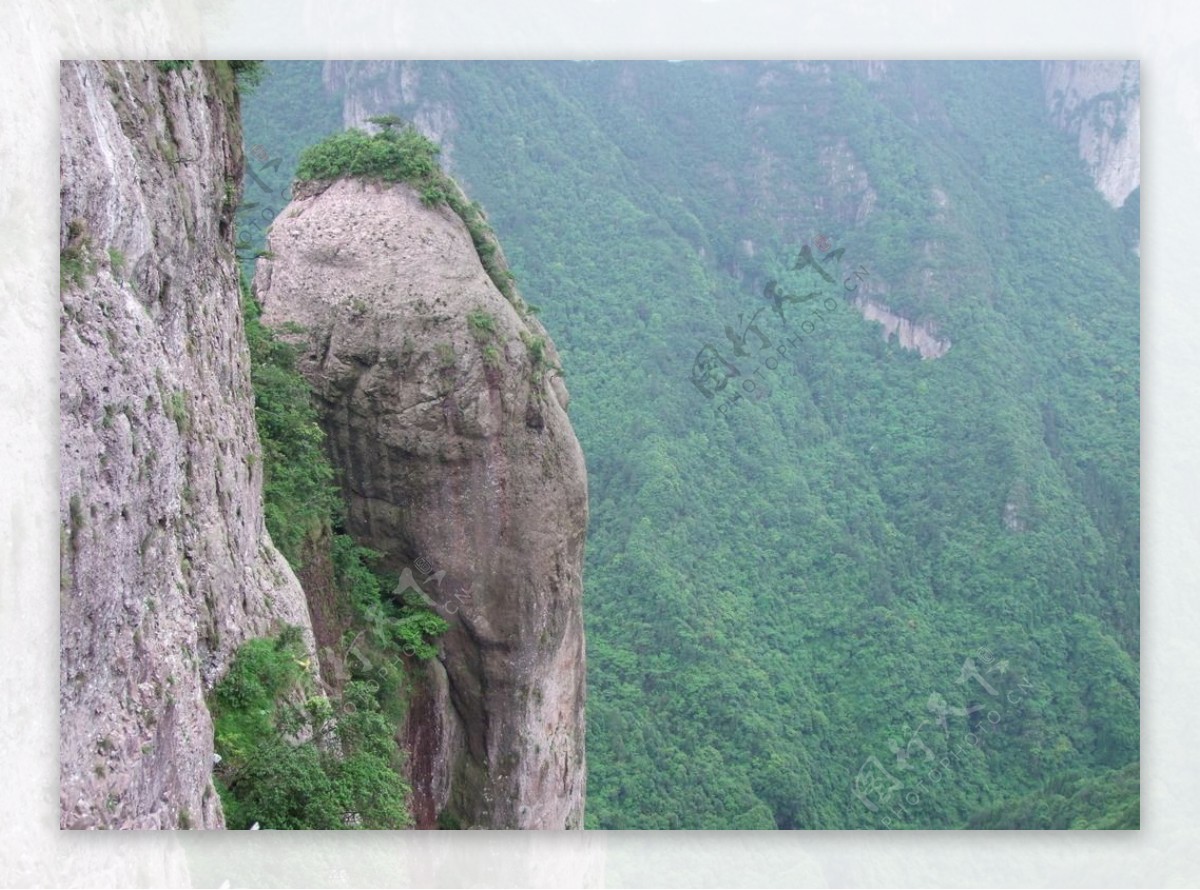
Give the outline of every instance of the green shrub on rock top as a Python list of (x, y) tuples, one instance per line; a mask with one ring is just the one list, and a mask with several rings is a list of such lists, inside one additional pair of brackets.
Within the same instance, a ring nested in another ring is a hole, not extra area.
[(497, 240), (479, 205), (467, 200), (455, 182), (441, 170), (436, 158), (441, 149), (409, 124), (401, 126), (402, 120), (393, 114), (369, 119), (383, 129), (373, 135), (357, 129), (351, 129), (331, 136), (303, 150), (299, 156), (295, 176), (297, 182), (324, 181), (350, 177), (394, 183), (403, 182), (415, 187), (426, 206), (447, 205), (460, 217), (466, 226), (480, 260), (493, 283), (510, 302), (519, 305), (513, 286), (515, 278), (500, 259)]
[(411, 127), (396, 130), (390, 127), (373, 136), (355, 128), (336, 134), (304, 150), (299, 157), (296, 173), (297, 181), (331, 180), (346, 177), (377, 179), (388, 182), (409, 182), (423, 187), (436, 185), (441, 173), (436, 161), (438, 147)]

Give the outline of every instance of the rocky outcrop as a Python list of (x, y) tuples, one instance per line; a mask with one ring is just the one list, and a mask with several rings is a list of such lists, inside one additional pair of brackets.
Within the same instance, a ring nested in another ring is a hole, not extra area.
[(242, 170), (236, 93), (230, 70), (206, 62), (166, 73), (150, 62), (65, 62), (60, 70), (62, 311), (60, 333), (61, 494), (60, 824), (65, 828), (221, 828), (224, 820), (212, 783), (213, 731), (204, 697), (240, 643), (286, 622), (309, 627), (303, 592), (264, 531), (258, 442), (234, 259), (233, 216)]
[(1040, 66), (1047, 105), (1055, 124), (1078, 140), (1079, 155), (1087, 166), (1098, 189), (1113, 207), (1120, 207), (1140, 183), (1140, 94), (1139, 63), (1135, 61), (1046, 61)]
[(895, 313), (889, 307), (869, 298), (862, 297), (854, 300), (853, 304), (862, 314), (865, 320), (878, 322), (883, 328), (883, 339), (889, 342), (894, 335), (899, 346), (907, 350), (918, 352), (923, 359), (935, 359), (944, 356), (950, 349), (952, 344), (948, 339), (938, 336), (935, 324), (928, 321), (916, 322)]
[(536, 318), (507, 301), (485, 272), (464, 223), (448, 207), (426, 207), (412, 188), (345, 180), (303, 187), (274, 223), (254, 282), (267, 323), (290, 334), (300, 347), (300, 369), (313, 385), (346, 499), (349, 531), (451, 622), (404, 727), (418, 824), (429, 825), (438, 815), (469, 828), (581, 828), (585, 781), (584, 732), (585, 675), (581, 577), (587, 505), (584, 459), (566, 414), (566, 390), (556, 373), (558, 355)]
[(878, 198), (865, 169), (859, 162), (844, 139), (833, 145), (821, 149), (819, 159), (827, 184), (826, 194), (814, 196), (813, 201), (815, 209), (846, 225), (862, 226), (871, 215)]

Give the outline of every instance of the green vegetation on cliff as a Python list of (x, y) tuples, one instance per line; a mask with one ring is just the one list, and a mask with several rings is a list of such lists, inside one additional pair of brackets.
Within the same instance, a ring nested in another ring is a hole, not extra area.
[(249, 829), (255, 822), (265, 829), (399, 829), (412, 823), (407, 807), (409, 789), (400, 776), (401, 754), (396, 745), (394, 725), (380, 712), (375, 684), (352, 680), (335, 700), (315, 694), (298, 628), (287, 628), (275, 639), (254, 639), (243, 645), (213, 695), (216, 750), (222, 759), (214, 771), (229, 829)]
[(243, 278), (242, 288), (245, 328), (251, 356), (251, 377), (254, 390), (256, 419), (263, 451), (264, 473), (264, 510), (267, 527), (276, 546), (294, 568), (300, 567), (304, 542), (320, 531), (340, 510), (339, 492), (333, 483), (334, 473), (324, 448), (325, 437), (311, 401), (311, 388), (295, 368), (295, 348), (278, 337), (260, 322), (261, 311)]
[(263, 464), (264, 520), (275, 544), (298, 573), (309, 558), (332, 567), (338, 611), (347, 617), (341, 648), (322, 669), (334, 674), (331, 694), (317, 694), (298, 628), (285, 629), (276, 639), (255, 638), (244, 644), (212, 695), (216, 752), (223, 758), (215, 773), (228, 827), (282, 829), (403, 828), (411, 824), (402, 755), (395, 743), (396, 726), (403, 720), (414, 664), (436, 656), (436, 639), (449, 625), (422, 603), (394, 597), (395, 579), (373, 569), (377, 555), (339, 532), (343, 508), (308, 384), (295, 368), (296, 350), (259, 321), (261, 312), (243, 278), (242, 299)]
[(257, 423), (263, 454), (265, 522), (275, 544), (295, 570), (299, 571), (307, 548), (329, 546), (321, 556), (333, 565), (339, 590), (361, 626), (386, 656), (389, 650), (426, 661), (437, 652), (433, 640), (448, 629), (446, 622), (419, 602), (392, 595), (397, 578), (374, 568), (378, 555), (341, 532), (344, 508), (312, 398), (311, 387), (295, 367), (296, 349), (260, 322), (261, 310), (243, 278), (242, 293), (247, 338), (250, 350)]

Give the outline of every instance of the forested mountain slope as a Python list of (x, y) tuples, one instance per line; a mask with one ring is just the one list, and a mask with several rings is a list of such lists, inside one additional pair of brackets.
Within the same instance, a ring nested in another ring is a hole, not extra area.
[[(286, 187), (297, 148), (327, 132), (339, 100), (351, 124), (380, 112), (404, 115), (444, 142), (443, 158), (487, 211), (523, 289), (559, 345), (590, 480), (590, 522), (584, 579), (588, 652), (588, 826), (603, 828), (733, 828), (1008, 827), (1040, 794), (1067, 823), (1136, 828), (1139, 703), (1138, 324), (1137, 191), (1115, 211), (1094, 188), (1075, 137), (1056, 128), (1038, 63), (495, 63), (283, 63), (245, 105), (250, 172), (274, 190)], [(1121, 778), (1102, 813), (1078, 791)]]

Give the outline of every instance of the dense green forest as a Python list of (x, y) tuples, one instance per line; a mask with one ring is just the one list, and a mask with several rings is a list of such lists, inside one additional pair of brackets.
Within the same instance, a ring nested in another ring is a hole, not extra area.
[[(708, 63), (421, 63), (408, 101), (370, 110), (410, 118), (433, 106), (450, 119), (451, 170), (487, 211), (526, 299), (537, 306), (563, 357), (574, 425), (588, 461), (591, 512), (584, 583), (588, 654), (588, 828), (1137, 828), (1139, 736), (1139, 282), (1137, 193), (1117, 212), (1094, 190), (1070, 140), (1049, 123), (1037, 62), (894, 63), (873, 79), (860, 64)], [(320, 62), (273, 63), (243, 107), (249, 160), (240, 227), (246, 256), (262, 247), (262, 228), (281, 210), (302, 148), (341, 128), (341, 98), (324, 88)], [(931, 360), (890, 341), (854, 306), (865, 296), (951, 345)], [(383, 67), (360, 97), (390, 95)]]

